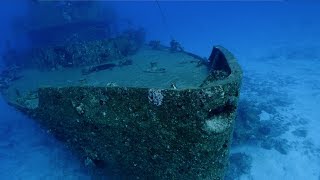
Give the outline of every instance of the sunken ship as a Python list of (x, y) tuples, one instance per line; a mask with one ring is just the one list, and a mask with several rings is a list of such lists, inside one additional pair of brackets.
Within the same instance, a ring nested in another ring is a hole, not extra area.
[[(223, 179), (228, 165), (228, 160), (242, 77), (242, 71), (234, 56), (223, 46), (214, 46), (207, 59), (185, 51), (177, 41), (172, 40), (169, 46), (164, 46), (158, 41), (144, 42), (144, 29), (130, 29), (111, 37), (104, 37), (103, 30), (110, 29), (109, 24), (104, 24), (91, 19), (80, 17), (71, 20), (72, 14), (64, 14), (64, 19), (53, 24), (29, 29), (31, 38), (36, 34), (58, 31), (66, 36), (62, 39), (44, 45), (44, 39), (32, 41), (36, 44), (26, 51), (18, 52), (11, 48), (3, 56), (6, 66), (0, 77), (0, 87), (2, 95), (8, 104), (30, 117), (56, 138), (63, 143), (82, 160), (84, 166), (90, 169), (92, 176), (97, 178), (106, 177), (113, 179)], [(77, 34), (80, 25), (86, 29)], [(74, 5), (72, 12), (82, 7)], [(88, 38), (93, 31), (97, 34), (92, 38)]]

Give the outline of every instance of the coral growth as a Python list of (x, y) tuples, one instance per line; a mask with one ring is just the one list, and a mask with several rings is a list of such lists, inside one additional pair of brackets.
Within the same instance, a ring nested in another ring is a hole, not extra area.
[(170, 43), (170, 51), (173, 52), (183, 52), (184, 50), (180, 43), (178, 41), (174, 40), (173, 39)]
[(149, 103), (150, 102), (154, 104), (154, 105), (158, 106), (162, 105), (162, 102), (164, 97), (161, 91), (162, 90), (156, 89), (149, 89), (148, 94)]

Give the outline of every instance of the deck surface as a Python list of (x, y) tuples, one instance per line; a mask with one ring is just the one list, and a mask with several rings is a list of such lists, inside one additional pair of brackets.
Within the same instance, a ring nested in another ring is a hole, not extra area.
[[(106, 86), (111, 84), (114, 85), (128, 87), (144, 87), (151, 88), (170, 89), (173, 82), (178, 89), (191, 88), (195, 88), (199, 86), (208, 75), (208, 70), (206, 66), (198, 64), (199, 60), (185, 53), (179, 52), (172, 53), (166, 50), (152, 50), (148, 48), (142, 48), (139, 52), (132, 56), (125, 58), (132, 60), (132, 65), (129, 65), (120, 67), (118, 66), (113, 68), (91, 73), (87, 75), (82, 74), (83, 68), (63, 68), (58, 70), (42, 71), (35, 69), (28, 69), (22, 70), (20, 74), (22, 78), (12, 82), (6, 93), (10, 98), (14, 98), (18, 91), (20, 95), (24, 95), (30, 92), (35, 91), (40, 87), (56, 87), (79, 86)], [(156, 67), (151, 67), (151, 62), (156, 62)], [(118, 61), (110, 62), (111, 63), (118, 64)], [(164, 72), (160, 70), (164, 68)]]

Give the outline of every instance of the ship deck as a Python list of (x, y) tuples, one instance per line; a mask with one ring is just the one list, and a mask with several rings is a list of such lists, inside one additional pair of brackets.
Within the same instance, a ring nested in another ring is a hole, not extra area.
[(39, 87), (59, 87), (82, 86), (95, 86), (100, 87), (107, 86), (138, 87), (167, 89), (175, 88), (179, 89), (194, 88), (198, 88), (208, 75), (209, 72), (204, 60), (185, 52), (171, 52), (168, 50), (154, 50), (145, 46), (135, 54), (127, 57), (121, 60), (116, 60), (102, 65), (102, 69), (95, 70), (95, 66), (71, 68), (62, 68), (47, 70), (31, 69), (31, 68), (19, 70), (18, 75), (20, 78), (11, 82), (8, 87), (3, 93), (12, 100), (16, 99), (19, 96), (24, 96), (31, 92), (35, 92)]

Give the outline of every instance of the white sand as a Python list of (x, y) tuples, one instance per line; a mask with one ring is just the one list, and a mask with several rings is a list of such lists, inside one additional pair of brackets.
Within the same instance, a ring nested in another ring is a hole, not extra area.
[[(278, 138), (285, 138), (291, 146), (288, 151), (288, 154), (284, 155), (273, 149), (269, 151), (258, 146), (244, 145), (233, 148), (233, 152), (244, 152), (253, 158), (252, 168), (250, 174), (244, 175), (240, 179), (285, 179), (300, 180), (304, 179), (313, 180), (318, 180), (320, 176), (320, 141), (319, 137), (320, 127), (320, 70), (320, 58), (308, 59), (294, 58), (286, 59), (285, 55), (290, 49), (297, 50), (290, 45), (286, 45), (287, 51), (280, 52), (280, 56), (275, 59), (257, 59), (249, 57), (253, 60), (243, 64), (245, 71), (255, 76), (251, 77), (259, 83), (259, 79), (267, 80), (269, 84), (258, 84), (261, 90), (275, 86), (274, 91), (276, 94), (283, 93), (283, 97), (290, 101), (289, 106), (286, 105), (277, 107), (277, 114), (271, 115), (261, 111), (260, 120), (265, 119), (275, 115), (281, 117), (282, 123), (290, 123), (289, 130)], [(307, 137), (297, 137), (291, 133), (298, 128), (307, 130)], [(255, 101), (262, 102), (274, 98), (272, 93), (267, 97), (261, 97)], [(257, 98), (251, 95), (255, 92), (243, 92), (242, 98)], [(269, 52), (264, 52), (264, 49), (257, 52), (260, 57), (267, 57)]]

